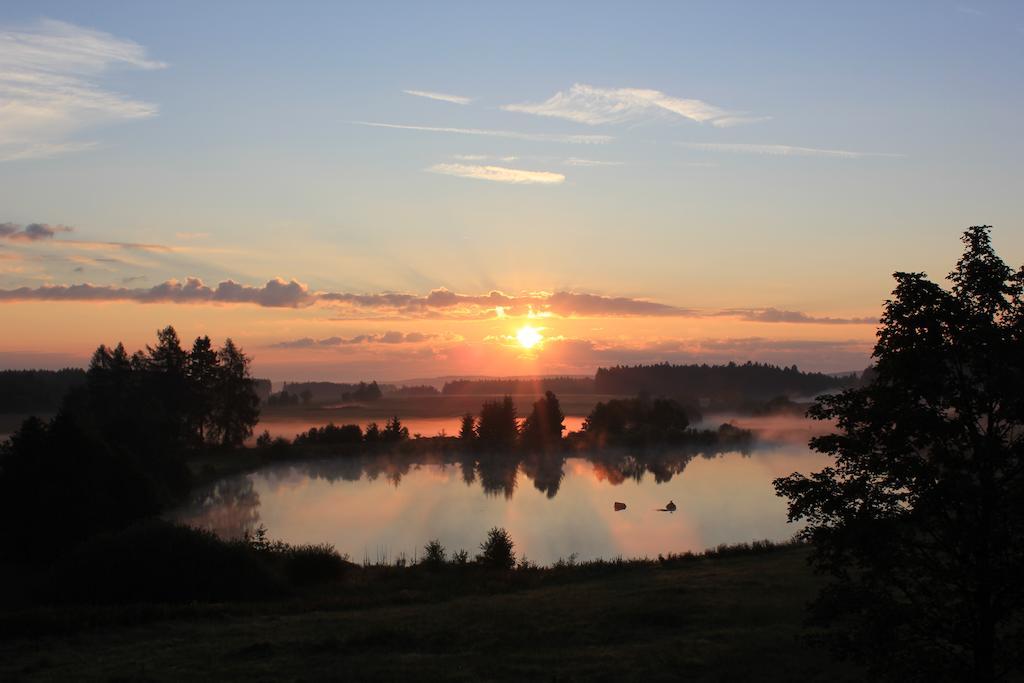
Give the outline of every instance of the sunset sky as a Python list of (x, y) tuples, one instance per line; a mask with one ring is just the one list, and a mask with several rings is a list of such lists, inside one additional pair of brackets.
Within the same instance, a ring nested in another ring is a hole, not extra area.
[(995, 247), (1011, 266), (1024, 263), (1024, 145), (1020, 123), (1024, 100), (1024, 4), (1016, 2), (686, 3), (97, 3), (8, 1), (0, 5), (0, 368), (79, 366), (99, 342), (141, 347), (171, 323), (182, 336), (234, 337), (253, 358), (256, 375), (284, 379), (393, 380), (447, 375), (580, 374), (614, 363), (767, 361), (827, 372), (866, 366), (878, 317), (896, 269), (945, 276), (961, 251), (958, 235), (969, 225), (992, 224)]

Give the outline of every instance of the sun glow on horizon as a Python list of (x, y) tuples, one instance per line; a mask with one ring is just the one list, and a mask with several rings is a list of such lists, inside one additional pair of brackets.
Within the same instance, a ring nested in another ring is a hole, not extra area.
[(544, 338), (539, 329), (529, 325), (525, 325), (516, 332), (516, 339), (521, 346), (526, 349), (531, 349), (538, 345)]

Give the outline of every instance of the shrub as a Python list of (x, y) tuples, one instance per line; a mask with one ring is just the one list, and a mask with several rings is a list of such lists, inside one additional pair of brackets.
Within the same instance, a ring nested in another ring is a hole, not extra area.
[(336, 579), (343, 575), (350, 565), (344, 556), (340, 555), (332, 545), (324, 543), (293, 546), (288, 545), (282, 553), (283, 563), (283, 572), (288, 580), (295, 585), (304, 585), (328, 581)]
[(508, 532), (503, 528), (494, 527), (488, 533), (487, 539), (481, 545), (481, 553), (476, 558), (477, 562), (486, 567), (497, 569), (512, 569), (515, 565), (516, 558), (514, 550), (514, 544)]
[(436, 566), (441, 565), (446, 561), (447, 551), (437, 538), (427, 543), (424, 547), (424, 555), (421, 561), (423, 565)]
[(259, 555), (243, 544), (224, 542), (210, 532), (150, 519), (119, 532), (99, 535), (84, 543), (53, 568), (44, 597), (60, 601), (98, 603), (165, 602), (211, 602), (252, 599), (276, 596), (285, 592), (284, 583), (260, 560)]

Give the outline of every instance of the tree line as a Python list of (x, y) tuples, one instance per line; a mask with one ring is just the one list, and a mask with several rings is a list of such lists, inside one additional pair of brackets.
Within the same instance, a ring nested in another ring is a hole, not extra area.
[(152, 515), (186, 495), (192, 478), (185, 462), (189, 450), (240, 446), (250, 435), (260, 413), (248, 356), (229, 339), (217, 350), (208, 337), (197, 337), (190, 350), (183, 349), (173, 326), (158, 331), (155, 345), (129, 355), (123, 344), (96, 348), (82, 384), (65, 395), (55, 416), (47, 422), (30, 417), (10, 439), (0, 445), (0, 531), (16, 555), (35, 558), (60, 551), (56, 544), (72, 544), (77, 540)]
[(840, 389), (852, 386), (858, 381), (856, 375), (836, 376), (815, 372), (801, 372), (796, 365), (785, 367), (770, 364), (749, 362), (741, 364), (731, 362), (724, 365), (694, 364), (690, 365), (658, 364), (599, 368), (595, 374), (594, 383), (596, 393), (633, 395), (643, 393), (676, 397), (688, 402), (707, 401), (710, 406), (739, 404), (749, 399), (767, 399), (780, 396), (810, 397), (831, 389)]
[(0, 370), (0, 413), (54, 412), (58, 409), (64, 396), (71, 390), (81, 386), (85, 383), (85, 370), (78, 368), (67, 368), (56, 371), (42, 370)]

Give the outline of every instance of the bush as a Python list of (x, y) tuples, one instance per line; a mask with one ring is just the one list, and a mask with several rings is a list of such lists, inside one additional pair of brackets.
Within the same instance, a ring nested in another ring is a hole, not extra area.
[(53, 568), (44, 597), (59, 601), (96, 603), (167, 602), (212, 602), (253, 599), (277, 596), (287, 591), (284, 583), (260, 560), (259, 556), (244, 544), (224, 542), (210, 532), (151, 519), (119, 532), (99, 535), (84, 543)]
[(287, 579), (295, 585), (305, 585), (333, 580), (341, 577), (350, 565), (343, 556), (338, 553), (333, 545), (324, 543), (293, 546), (288, 545), (282, 554), (283, 564), (283, 572)]
[(447, 551), (437, 538), (427, 543), (424, 547), (424, 556), (420, 563), (430, 566), (440, 566), (446, 561)]
[(481, 545), (481, 553), (476, 557), (477, 562), (486, 567), (497, 569), (511, 569), (515, 566), (516, 558), (514, 550), (514, 544), (508, 532), (503, 528), (494, 527), (488, 533), (487, 539)]

